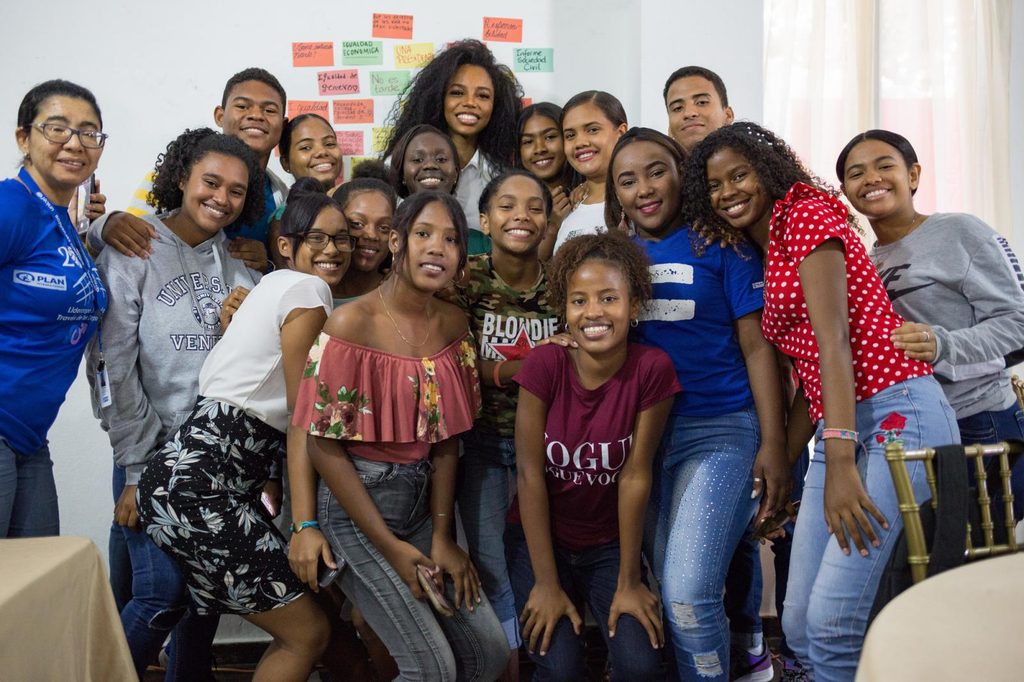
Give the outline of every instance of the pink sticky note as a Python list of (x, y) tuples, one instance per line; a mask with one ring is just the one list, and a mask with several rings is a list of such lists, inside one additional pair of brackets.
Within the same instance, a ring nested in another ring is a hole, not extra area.
[(325, 71), (318, 72), (317, 78), (320, 96), (357, 94), (360, 93), (358, 73), (358, 69), (345, 69), (341, 70)]
[(292, 42), (293, 58), (293, 66), (297, 67), (318, 66), (333, 66), (334, 62), (333, 51), (333, 42)]
[(523, 19), (514, 18), (483, 17), (483, 33), (482, 37), (484, 41), (509, 42), (522, 42)]
[(364, 133), (361, 131), (353, 131), (346, 130), (342, 131), (336, 131), (339, 146), (342, 154), (348, 156), (364, 154)]
[(372, 124), (374, 121), (374, 101), (371, 99), (346, 99), (346, 100), (333, 100), (333, 123), (338, 124)]
[(374, 13), (372, 25), (372, 37), (381, 38), (411, 39), (413, 35), (413, 16), (409, 15)]

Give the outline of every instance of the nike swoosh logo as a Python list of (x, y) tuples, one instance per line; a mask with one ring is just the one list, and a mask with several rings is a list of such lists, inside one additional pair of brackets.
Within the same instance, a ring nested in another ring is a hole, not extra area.
[(913, 292), (933, 285), (936, 282), (928, 282), (930, 283), (898, 290), (886, 290), (891, 302), (905, 295)]

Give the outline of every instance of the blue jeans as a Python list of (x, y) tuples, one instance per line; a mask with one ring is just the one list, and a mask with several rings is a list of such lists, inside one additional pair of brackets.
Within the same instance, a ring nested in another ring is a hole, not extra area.
[(514, 440), (475, 430), (462, 435), (463, 455), (459, 462), (458, 507), (470, 555), (479, 575), (484, 591), (505, 631), (510, 647), (516, 649), (521, 643), (518, 619), (506, 562), (504, 539), (507, 512), (515, 489), (516, 472)]
[[(856, 424), (860, 437), (856, 463), (868, 495), (889, 523), (888, 531), (873, 523), (881, 547), (869, 547), (869, 556), (862, 558), (851, 543), (851, 554), (845, 555), (827, 530), (823, 509), (825, 476), (824, 443), (820, 438), (823, 422), (819, 422), (817, 444), (809, 468), (794, 536), (783, 623), (788, 643), (804, 666), (811, 669), (815, 680), (832, 682), (854, 679), (869, 615), (882, 573), (903, 527), (893, 483), (884, 454), (885, 442), (899, 438), (907, 449), (958, 443), (959, 435), (954, 414), (937, 383), (930, 375), (896, 384), (856, 404)], [(913, 489), (919, 500), (930, 498), (923, 463), (907, 463)], [(880, 425), (902, 417), (906, 420), (902, 428), (883, 430)]]
[[(554, 545), (554, 556), (560, 587), (574, 603), (585, 600), (596, 622), (609, 653), (609, 675), (612, 682), (642, 682), (646, 680), (663, 680), (665, 673), (661, 651), (653, 648), (644, 627), (631, 615), (619, 616), (614, 639), (608, 637), (607, 624), (611, 605), (616, 591), (620, 562), (620, 549), (617, 542), (574, 552)], [(542, 657), (538, 652), (528, 654), (536, 667), (533, 679), (537, 682), (573, 681), (587, 679), (584, 656), (583, 638), (576, 635), (568, 618), (562, 617), (555, 627), (547, 654)], [(522, 526), (508, 525), (505, 535), (511, 581), (517, 608), (522, 611), (536, 582)]]
[(752, 467), (761, 441), (755, 409), (750, 407), (733, 413), (715, 417), (671, 416), (662, 439), (658, 477), (660, 481), (657, 499), (658, 519), (654, 550), (654, 566), (659, 567), (662, 596), (680, 680), (727, 680), (729, 673), (730, 634), (722, 597), (727, 569), (742, 535), (756, 510), (757, 502), (749, 497), (753, 482)]
[[(981, 412), (958, 420), (958, 424), (963, 445), (990, 444), (1009, 439), (1024, 440), (1024, 413), (1016, 402), (1006, 409)], [(1012, 470), (1011, 483), (1014, 500), (1015, 516), (1019, 519), (1024, 508), (1024, 455), (1017, 460)], [(973, 482), (974, 470), (972, 466), (969, 471)], [(994, 492), (1001, 489), (997, 486), (989, 489)], [(1001, 493), (997, 497), (1002, 498)]]
[[(127, 550), (130, 566), (131, 585), (129, 593), (124, 586), (125, 575), (124, 568), (111, 566), (111, 578), (115, 594), (131, 596), (121, 609), (121, 618), (134, 664), (141, 679), (148, 664), (156, 661), (159, 651), (167, 636), (185, 613), (188, 603), (184, 580), (176, 563), (169, 555), (158, 548), (144, 531), (113, 525), (111, 534), (118, 533)], [(125, 485), (124, 469), (114, 466), (113, 484), (114, 500), (118, 499)], [(111, 553), (112, 561), (119, 542), (115, 543)]]
[(59, 534), (59, 518), (58, 501), (50, 453), (47, 444), (28, 456), (15, 450), (0, 436), (0, 538), (53, 536)]
[[(353, 521), (322, 480), (318, 495), (318, 516), (321, 527), (342, 570), (337, 578), (341, 589), (359, 610), (395, 659), (401, 680), (453, 681), (457, 680), (489, 681), (499, 678), (510, 656), (507, 639), (486, 597), (471, 612), (465, 603), (452, 618), (437, 617), (428, 602), (414, 598), (409, 588), (376, 547)], [(398, 539), (410, 543), (429, 557), (431, 551), (432, 527), (429, 509), (431, 467), (429, 461), (406, 464), (381, 462), (350, 456), (356, 471), (388, 527)], [(454, 586), (446, 580), (446, 595), (454, 604)]]

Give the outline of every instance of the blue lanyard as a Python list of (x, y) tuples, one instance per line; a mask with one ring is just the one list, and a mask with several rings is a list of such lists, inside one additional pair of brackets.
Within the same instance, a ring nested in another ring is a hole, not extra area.
[(59, 212), (41, 190), (26, 168), (22, 167), (19, 171), (18, 178), (31, 194), (39, 200), (47, 209), (57, 224), (60, 231), (68, 246), (75, 254), (81, 266), (93, 289), (92, 302), (92, 307), (97, 320), (98, 342), (99, 351), (102, 355), (102, 343), (101, 320), (106, 308), (103, 300), (104, 288), (94, 262), (85, 250), (76, 232), (74, 238), (70, 237), (72, 233), (64, 223)]

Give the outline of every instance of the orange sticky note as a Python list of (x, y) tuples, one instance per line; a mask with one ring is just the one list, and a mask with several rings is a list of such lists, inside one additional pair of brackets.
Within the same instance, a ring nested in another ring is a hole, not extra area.
[(336, 131), (338, 142), (342, 155), (348, 156), (355, 155), (362, 155), (364, 152), (364, 133), (361, 131), (354, 131), (346, 130), (344, 131)]
[(320, 115), (326, 119), (328, 116), (328, 101), (323, 101), (288, 100), (287, 109), (287, 117), (291, 119), (306, 113), (312, 113)]
[(327, 71), (318, 72), (317, 76), (319, 92), (321, 96), (356, 94), (360, 93), (358, 73), (358, 69), (345, 69), (341, 70)]
[(523, 19), (514, 18), (483, 17), (483, 40), (487, 40), (499, 42), (522, 42)]
[(333, 100), (333, 122), (336, 124), (372, 124), (374, 121), (374, 101), (371, 99), (349, 99), (345, 100)]
[(297, 67), (318, 66), (334, 66), (333, 47), (333, 42), (292, 42), (293, 56), (293, 66)]
[(409, 15), (374, 13), (372, 25), (372, 37), (381, 38), (411, 39), (413, 35), (413, 16)]

